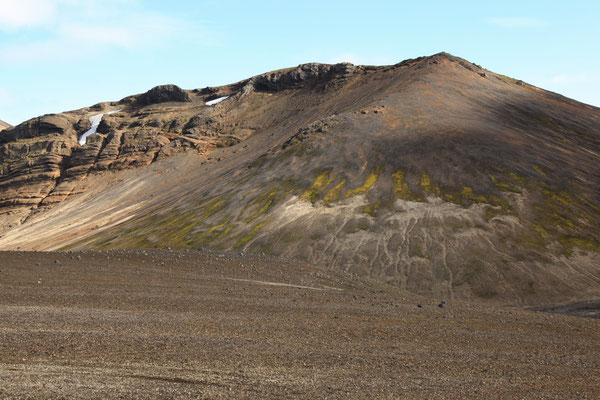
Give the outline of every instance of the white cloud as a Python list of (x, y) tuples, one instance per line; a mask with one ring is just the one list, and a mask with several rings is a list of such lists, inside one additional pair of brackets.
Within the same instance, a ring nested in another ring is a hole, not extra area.
[(6, 89), (0, 87), (0, 105), (8, 105), (12, 103), (13, 99), (13, 95)]
[(501, 17), (499, 18), (490, 18), (485, 21), (490, 24), (509, 29), (522, 28), (541, 28), (547, 26), (547, 23), (537, 18), (523, 17)]
[[(58, 60), (73, 57), (80, 57), (86, 54), (86, 48), (79, 48), (72, 43), (63, 42), (59, 40), (52, 39), (20, 44), (13, 44), (0, 47), (0, 61), (6, 64), (21, 64), (34, 62), (38, 62), (44, 60)], [(92, 54), (92, 50), (90, 46), (88, 54)]]
[(73, 4), (77, 2), (73, 0), (0, 0), (0, 30), (10, 31), (25, 28), (30, 28), (51, 23), (55, 18), (57, 14), (57, 8), (60, 3), (69, 3)]
[(113, 45), (121, 47), (132, 47), (136, 42), (136, 32), (129, 27), (116, 26), (91, 25), (78, 23), (76, 24), (66, 24), (59, 27), (59, 36), (64, 42), (71, 43), (83, 42), (89, 45)]
[(550, 83), (557, 84), (574, 84), (587, 83), (593, 81), (592, 77), (586, 74), (581, 73), (579, 74), (559, 74), (552, 77), (548, 80)]
[(20, 0), (25, 6), (17, 5), (17, 1), (0, 0), (0, 13), (3, 7), (13, 15), (27, 14), (25, 10), (39, 6), (41, 11), (38, 16), (29, 18), (25, 16), (12, 20), (10, 27), (22, 30), (36, 28), (35, 35), (27, 36), (7, 34), (4, 44), (0, 44), (0, 62), (18, 64), (45, 61), (68, 61), (90, 57), (110, 48), (123, 48), (132, 50), (165, 45), (178, 39), (208, 44), (214, 43), (214, 36), (197, 24), (146, 11), (139, 2), (131, 0)]

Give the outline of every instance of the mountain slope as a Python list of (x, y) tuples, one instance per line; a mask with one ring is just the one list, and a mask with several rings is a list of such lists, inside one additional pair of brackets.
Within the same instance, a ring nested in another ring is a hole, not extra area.
[(5, 129), (6, 129), (13, 127), (9, 124), (1, 120), (0, 121), (0, 131), (4, 130)]
[[(308, 64), (255, 77), (230, 86), (179, 93), (175, 101), (156, 103), (152, 95), (134, 96), (115, 103), (97, 105), (96, 110), (122, 110), (106, 116), (87, 146), (77, 146), (77, 137), (88, 128), (85, 123), (91, 108), (39, 119), (40, 128), (54, 117), (54, 131), (41, 136), (31, 123), (1, 134), (5, 166), (12, 150), (45, 136), (40, 156), (12, 167), (0, 185), (4, 185), (5, 230), (0, 239), (1, 248), (57, 249), (155, 247), (235, 249), (295, 257), (383, 280), (411, 291), (463, 298), (475, 297), (514, 303), (539, 303), (600, 295), (600, 172), (594, 167), (600, 160), (600, 110), (489, 71), (444, 53), (384, 67)], [(215, 106), (205, 106), (207, 100), (231, 96)], [(30, 191), (32, 181), (41, 182), (36, 193)], [(52, 168), (47, 154), (56, 154)], [(149, 164), (147, 169), (126, 169)]]

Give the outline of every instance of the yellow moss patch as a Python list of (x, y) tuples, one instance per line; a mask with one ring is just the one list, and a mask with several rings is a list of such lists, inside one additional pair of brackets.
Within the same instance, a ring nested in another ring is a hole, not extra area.
[(327, 170), (320, 173), (315, 179), (311, 187), (302, 194), (301, 198), (309, 201), (314, 204), (319, 199), (321, 195), (321, 191), (327, 187), (335, 178), (328, 178), (331, 170)]
[(339, 195), (346, 183), (346, 178), (343, 178), (339, 183), (329, 190), (325, 196), (324, 195), (324, 200), (326, 203), (330, 203), (336, 201), (339, 197)]
[(508, 183), (492, 175), (488, 175), (498, 190), (506, 192), (521, 193), (521, 191)]
[(474, 193), (472, 188), (468, 186), (464, 186), (460, 192), (455, 191), (444, 194), (444, 198), (446, 201), (465, 206), (475, 203), (484, 203), (489, 204), (485, 196), (480, 194)]
[(227, 235), (235, 226), (229, 224), (232, 218), (228, 217), (222, 222), (214, 226), (209, 229), (198, 234), (192, 241), (196, 245), (204, 244), (213, 240), (221, 238)]
[(236, 244), (235, 243), (234, 248), (240, 248), (255, 237), (258, 233), (258, 232), (269, 222), (265, 221), (253, 227), (251, 231), (246, 235), (240, 238)]
[(382, 167), (378, 166), (369, 173), (364, 182), (362, 186), (347, 191), (344, 197), (349, 198), (357, 195), (366, 193), (374, 186), (378, 179), (380, 174), (381, 168)]
[(539, 166), (535, 165), (533, 165), (533, 169), (538, 173), (543, 176), (546, 177), (547, 175)]
[(548, 242), (558, 242), (562, 248), (562, 254), (568, 257), (572, 254), (574, 248), (578, 248), (591, 251), (600, 252), (600, 245), (594, 233), (598, 231), (598, 219), (589, 208), (591, 204), (577, 194), (573, 194), (542, 181), (539, 188), (541, 192), (541, 202), (535, 205), (535, 218), (529, 231), (536, 235), (544, 244)]
[(595, 238), (591, 237), (561, 235), (559, 239), (560, 242), (563, 246), (565, 253), (565, 255), (570, 256), (572, 253), (575, 247), (582, 249), (596, 252), (600, 252), (600, 244)]
[(383, 202), (379, 201), (378, 202), (374, 204), (370, 204), (363, 207), (362, 212), (366, 213), (372, 216), (373, 217), (375, 217), (377, 210), (381, 207), (382, 203)]
[(276, 204), (278, 200), (294, 191), (295, 187), (290, 179), (288, 179), (279, 185), (275, 184), (271, 186), (268, 190), (256, 196), (244, 206), (237, 219), (242, 219), (242, 217), (248, 209), (253, 208), (255, 209), (254, 214), (251, 215), (244, 220), (245, 223), (249, 223), (265, 213)]
[(220, 239), (224, 237), (230, 233), (230, 231), (235, 227), (232, 225), (228, 225), (225, 229), (213, 238), (215, 240)]
[(600, 211), (600, 207), (597, 206), (585, 198), (577, 194), (575, 194), (575, 197), (587, 205), (593, 208), (598, 211)]
[(488, 207), (485, 212), (484, 219), (485, 217), (486, 221), (489, 221), (495, 217), (503, 214), (503, 211), (500, 209)]
[(509, 173), (508, 171), (508, 176), (515, 182), (519, 184), (521, 186), (525, 186), (526, 182), (526, 178), (514, 172), (510, 171)]
[(495, 206), (499, 206), (503, 209), (501, 210), (507, 211), (511, 210), (511, 208), (509, 204), (502, 198), (498, 196), (494, 195), (489, 195), (489, 203)]
[(464, 186), (462, 190), (461, 194), (464, 198), (473, 203), (487, 203), (487, 198), (483, 195), (474, 193), (472, 188), (467, 186)]
[(392, 174), (394, 184), (393, 191), (395, 196), (400, 199), (414, 201), (424, 201), (423, 197), (414, 193), (409, 189), (408, 185), (405, 181), (405, 172), (402, 170), (398, 170)]
[(517, 84), (518, 80), (507, 76), (505, 75), (499, 75), (501, 74), (497, 75), (501, 77), (507, 82), (510, 83)]
[(436, 184), (431, 182), (431, 178), (430, 177), (427, 173), (426, 171), (423, 171), (420, 181), (421, 188), (422, 188), (424, 192), (428, 195), (435, 195), (439, 197), (441, 193), (439, 186)]
[(543, 189), (542, 191), (545, 197), (546, 202), (547, 201), (557, 201), (567, 206), (571, 206), (573, 204), (573, 200), (571, 196), (567, 192), (563, 191), (555, 192), (548, 189)]
[(329, 179), (329, 176), (330, 170), (327, 170), (318, 175), (315, 180), (312, 186), (313, 188), (318, 190), (322, 190), (326, 187), (331, 183), (333, 179)]
[(251, 222), (258, 217), (263, 214), (273, 205), (274, 201), (274, 199), (270, 199), (263, 205), (264, 206), (257, 211), (257, 212), (245, 220), (244, 222), (249, 223)]

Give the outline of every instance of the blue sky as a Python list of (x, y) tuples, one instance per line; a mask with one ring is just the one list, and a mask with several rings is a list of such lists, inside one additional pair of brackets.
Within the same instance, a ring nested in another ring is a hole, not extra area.
[(331, 62), (348, 61), (360, 64), (392, 64), (405, 59), (446, 51), (499, 73), (505, 74), (589, 104), (600, 106), (600, 1), (426, 1), (284, 1), (199, 0), (191, 1), (94, 0), (0, 0), (0, 118), (13, 125), (38, 115), (75, 109), (145, 91), (158, 84), (173, 83), (187, 89), (231, 83), (261, 73), (306, 62)]

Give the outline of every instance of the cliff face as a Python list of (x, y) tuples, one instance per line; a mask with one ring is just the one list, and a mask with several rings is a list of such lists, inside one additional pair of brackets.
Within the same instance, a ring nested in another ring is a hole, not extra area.
[[(7, 215), (3, 222), (13, 225), (24, 221), (33, 211), (51, 206), (84, 192), (86, 188), (85, 178), (91, 174), (146, 166), (164, 157), (183, 150), (192, 149), (200, 153), (204, 153), (215, 147), (226, 145), (240, 141), (245, 135), (228, 135), (221, 132), (219, 126), (209, 126), (208, 122), (215, 111), (204, 106), (203, 99), (197, 97), (194, 103), (188, 93), (173, 85), (165, 85), (152, 89), (144, 94), (124, 99), (120, 102), (102, 103), (85, 109), (54, 115), (47, 115), (30, 120), (16, 127), (9, 128), (0, 134), (0, 215)], [(105, 113), (95, 135), (90, 136), (85, 145), (79, 145), (78, 140), (90, 127), (90, 116)], [(119, 111), (113, 114), (107, 114), (111, 111)]]
[[(274, 91), (298, 87), (304, 82), (318, 80), (329, 81), (334, 77), (350, 73), (355, 66), (347, 64), (328, 65), (318, 64), (306, 64), (297, 67), (261, 75), (233, 85), (220, 88), (208, 88), (187, 92), (174, 85), (158, 86), (143, 94), (127, 97), (118, 102), (102, 103), (83, 109), (56, 115), (46, 115), (7, 129), (0, 136), (0, 215), (6, 215), (0, 226), (13, 226), (21, 223), (40, 208), (46, 208), (83, 193), (88, 187), (84, 178), (102, 171), (115, 171), (146, 166), (165, 157), (182, 151), (193, 150), (200, 154), (207, 154), (216, 148), (226, 147), (239, 143), (260, 127), (264, 127), (263, 120), (272, 120), (273, 116), (252, 114), (247, 120), (238, 116), (247, 114), (245, 109), (233, 109), (229, 115), (222, 114), (227, 104), (207, 106), (206, 102), (221, 97), (232, 95), (237, 98), (255, 91)], [(90, 127), (90, 116), (105, 113), (96, 133), (89, 138), (83, 146), (77, 141)]]
[[(0, 248), (63, 249), (149, 247), (195, 248), (206, 247), (289, 256), (372, 277), (414, 292), (518, 303), (536, 303), (600, 295), (600, 171), (600, 110), (492, 72), (445, 53), (384, 67), (308, 64), (264, 74), (228, 86), (183, 92), (171, 86), (81, 110), (33, 120), (0, 134), (1, 190), (4, 231), (0, 239)], [(90, 128), (89, 116), (119, 110), (105, 117), (84, 147), (76, 140)], [(226, 97), (222, 102), (210, 107), (205, 102)]]

